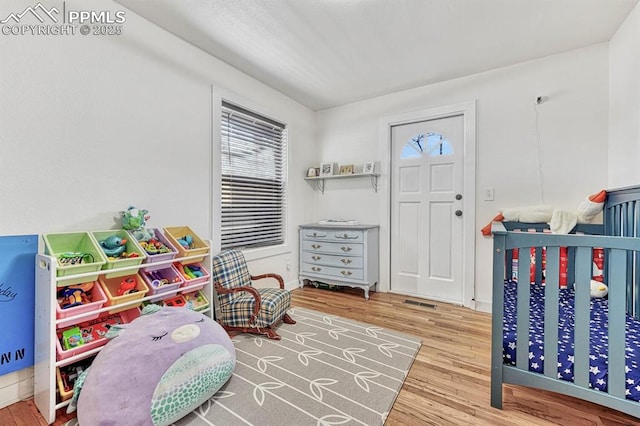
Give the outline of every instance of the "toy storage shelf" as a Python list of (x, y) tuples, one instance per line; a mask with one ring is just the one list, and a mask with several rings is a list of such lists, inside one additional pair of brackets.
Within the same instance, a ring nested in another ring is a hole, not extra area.
[[(59, 403), (57, 396), (56, 368), (68, 365), (90, 357), (98, 353), (103, 346), (98, 347), (64, 359), (58, 360), (56, 355), (57, 325), (62, 322), (80, 323), (87, 320), (90, 316), (114, 310), (114, 306), (108, 306), (95, 310), (60, 319), (56, 317), (57, 295), (57, 282), (74, 278), (79, 278), (95, 276), (95, 272), (82, 273), (73, 275), (57, 276), (57, 267), (58, 263), (56, 257), (37, 253), (35, 269), (36, 282), (35, 303), (35, 325), (34, 336), (35, 340), (34, 363), (34, 400), (38, 409), (48, 424), (53, 424), (56, 418), (56, 410), (68, 406), (70, 399)], [(111, 269), (100, 273), (107, 273), (129, 272), (133, 274), (144, 268), (165, 265), (169, 267), (175, 262), (179, 263), (202, 259), (202, 254), (180, 257), (167, 260)], [(179, 288), (181, 292), (188, 292), (193, 289), (200, 289), (209, 301), (209, 306), (201, 312), (213, 318), (213, 286), (210, 277), (205, 284), (199, 283)], [(118, 308), (125, 308), (129, 306), (136, 306), (143, 302), (153, 299), (157, 301), (159, 294), (153, 294), (142, 298), (118, 304)], [(211, 264), (210, 249), (201, 263), (208, 269)], [(176, 295), (168, 292), (167, 299)], [(210, 248), (211, 241), (207, 241)]]

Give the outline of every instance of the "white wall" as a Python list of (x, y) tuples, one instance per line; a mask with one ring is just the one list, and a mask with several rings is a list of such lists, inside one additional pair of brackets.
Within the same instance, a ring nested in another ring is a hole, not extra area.
[[(587, 195), (607, 186), (608, 44), (598, 45), (496, 70), (393, 94), (322, 111), (317, 114), (317, 140), (321, 148), (319, 161), (334, 161), (340, 163), (359, 163), (384, 157), (378, 148), (380, 120), (384, 117), (405, 112), (477, 100), (477, 137), (476, 190), (487, 187), (495, 187), (495, 202), (485, 202), (478, 196), (476, 204), (476, 265), (466, 265), (475, 268), (475, 296), (481, 309), (490, 309), (491, 293), (491, 240), (480, 236), (479, 231), (501, 208), (546, 203), (561, 208), (572, 209)], [(345, 217), (357, 219), (362, 223), (379, 224), (381, 209), (386, 208), (385, 201), (371, 190), (367, 181), (335, 181), (327, 181), (325, 194), (318, 197), (317, 217)], [(539, 105), (534, 104), (537, 95), (547, 98)], [(540, 167), (538, 160), (538, 140), (542, 159)], [(381, 184), (388, 185), (387, 179), (383, 176)]]
[[(117, 213), (131, 205), (149, 209), (151, 216), (148, 226), (190, 225), (204, 239), (218, 237), (212, 231), (216, 216), (213, 212), (212, 181), (218, 168), (212, 165), (212, 140), (219, 142), (212, 134), (212, 84), (214, 98), (226, 97), (288, 124), (290, 174), (289, 233), (291, 243), (277, 253), (264, 251), (252, 256), (270, 260), (255, 261), (254, 273), (276, 272), (295, 283), (297, 274), (297, 225), (306, 220), (304, 205), (314, 205), (313, 190), (301, 178), (305, 165), (317, 157), (313, 142), (314, 116), (312, 111), (128, 11), (122, 36), (14, 36), (0, 35), (0, 220), (0, 235), (36, 234), (118, 228)], [(31, 373), (26, 371), (0, 377), (0, 407), (32, 394)], [(22, 11), (26, 4), (21, 1), (2, 1), (0, 15)], [(90, 9), (116, 11), (124, 8), (108, 0), (91, 1)], [(66, 10), (88, 9), (85, 1), (66, 0)]]
[(611, 188), (628, 186), (638, 184), (640, 178), (640, 118), (640, 3), (634, 9), (609, 42), (609, 62), (610, 69), (609, 82), (609, 184)]

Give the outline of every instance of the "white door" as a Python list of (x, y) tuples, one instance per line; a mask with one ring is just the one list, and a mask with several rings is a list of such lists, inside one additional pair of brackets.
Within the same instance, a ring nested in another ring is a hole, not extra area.
[(459, 304), (463, 304), (463, 216), (464, 114), (393, 126), (391, 131), (391, 291)]

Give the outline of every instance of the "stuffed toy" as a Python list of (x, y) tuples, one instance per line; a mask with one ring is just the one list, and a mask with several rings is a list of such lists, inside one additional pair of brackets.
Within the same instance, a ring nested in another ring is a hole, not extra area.
[(121, 216), (122, 224), (123, 229), (128, 230), (138, 230), (144, 228), (147, 220), (149, 220), (150, 216), (148, 216), (148, 210), (144, 209), (138, 209), (132, 206), (131, 206), (126, 210), (120, 212)]
[[(602, 282), (596, 280), (590, 279), (590, 297), (595, 299), (600, 298), (605, 298), (608, 294), (608, 286)], [(576, 283), (574, 283), (574, 290), (576, 286)]]
[(202, 314), (183, 308), (160, 307), (149, 304), (143, 311), (143, 315), (128, 324), (113, 326), (107, 334), (107, 338), (112, 338), (98, 354), (90, 367), (76, 380), (73, 399), (66, 411), (71, 412), (77, 407), (77, 417), (79, 425), (147, 425), (152, 426), (169, 425), (186, 415), (212, 397), (231, 377), (236, 361), (235, 349), (228, 335), (218, 323)]
[(590, 279), (590, 294), (591, 298), (603, 298), (607, 296), (608, 292), (608, 286), (602, 282), (598, 281), (592, 279), (591, 281)]
[(549, 223), (552, 233), (563, 234), (567, 234), (574, 228), (577, 223), (590, 223), (603, 209), (607, 194), (603, 189), (602, 191), (587, 197), (580, 202), (575, 211), (567, 211), (556, 209), (547, 205), (539, 205), (517, 208), (513, 208), (505, 209), (493, 218), (491, 222), (481, 229), (482, 235), (487, 236), (491, 235), (491, 223), (495, 221), (514, 221), (530, 223)]
[(147, 228), (144, 228), (140, 229), (131, 231), (132, 234), (137, 241), (148, 241), (156, 238), (155, 232), (151, 229)]

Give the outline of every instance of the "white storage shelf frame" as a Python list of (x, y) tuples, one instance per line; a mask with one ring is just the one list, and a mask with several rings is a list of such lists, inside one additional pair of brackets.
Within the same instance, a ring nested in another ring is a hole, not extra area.
[[(35, 344), (34, 359), (34, 400), (38, 409), (48, 424), (54, 423), (57, 410), (68, 405), (70, 400), (57, 403), (56, 368), (68, 365), (96, 354), (104, 347), (96, 348), (68, 358), (58, 361), (56, 355), (57, 326), (59, 322), (70, 322), (81, 323), (86, 317), (116, 309), (113, 305), (105, 307), (58, 320), (56, 316), (57, 296), (57, 282), (73, 278), (94, 277), (97, 272), (91, 272), (57, 277), (57, 257), (37, 253), (36, 258), (35, 326), (34, 335)], [(175, 262), (181, 262), (203, 258), (202, 254), (182, 257), (156, 262), (98, 271), (98, 274), (125, 272), (129, 271), (133, 274), (147, 267), (165, 265), (170, 266)], [(210, 279), (201, 290), (209, 301), (209, 307), (201, 312), (213, 318), (214, 314), (213, 287)], [(156, 294), (119, 304), (117, 308), (135, 305), (159, 296)], [(201, 287), (202, 283), (192, 285), (179, 288), (180, 294)], [(211, 258), (210, 253), (205, 256), (204, 264), (206, 268), (210, 270)], [(174, 297), (171, 293), (167, 298)], [(207, 244), (212, 247), (210, 240)]]

